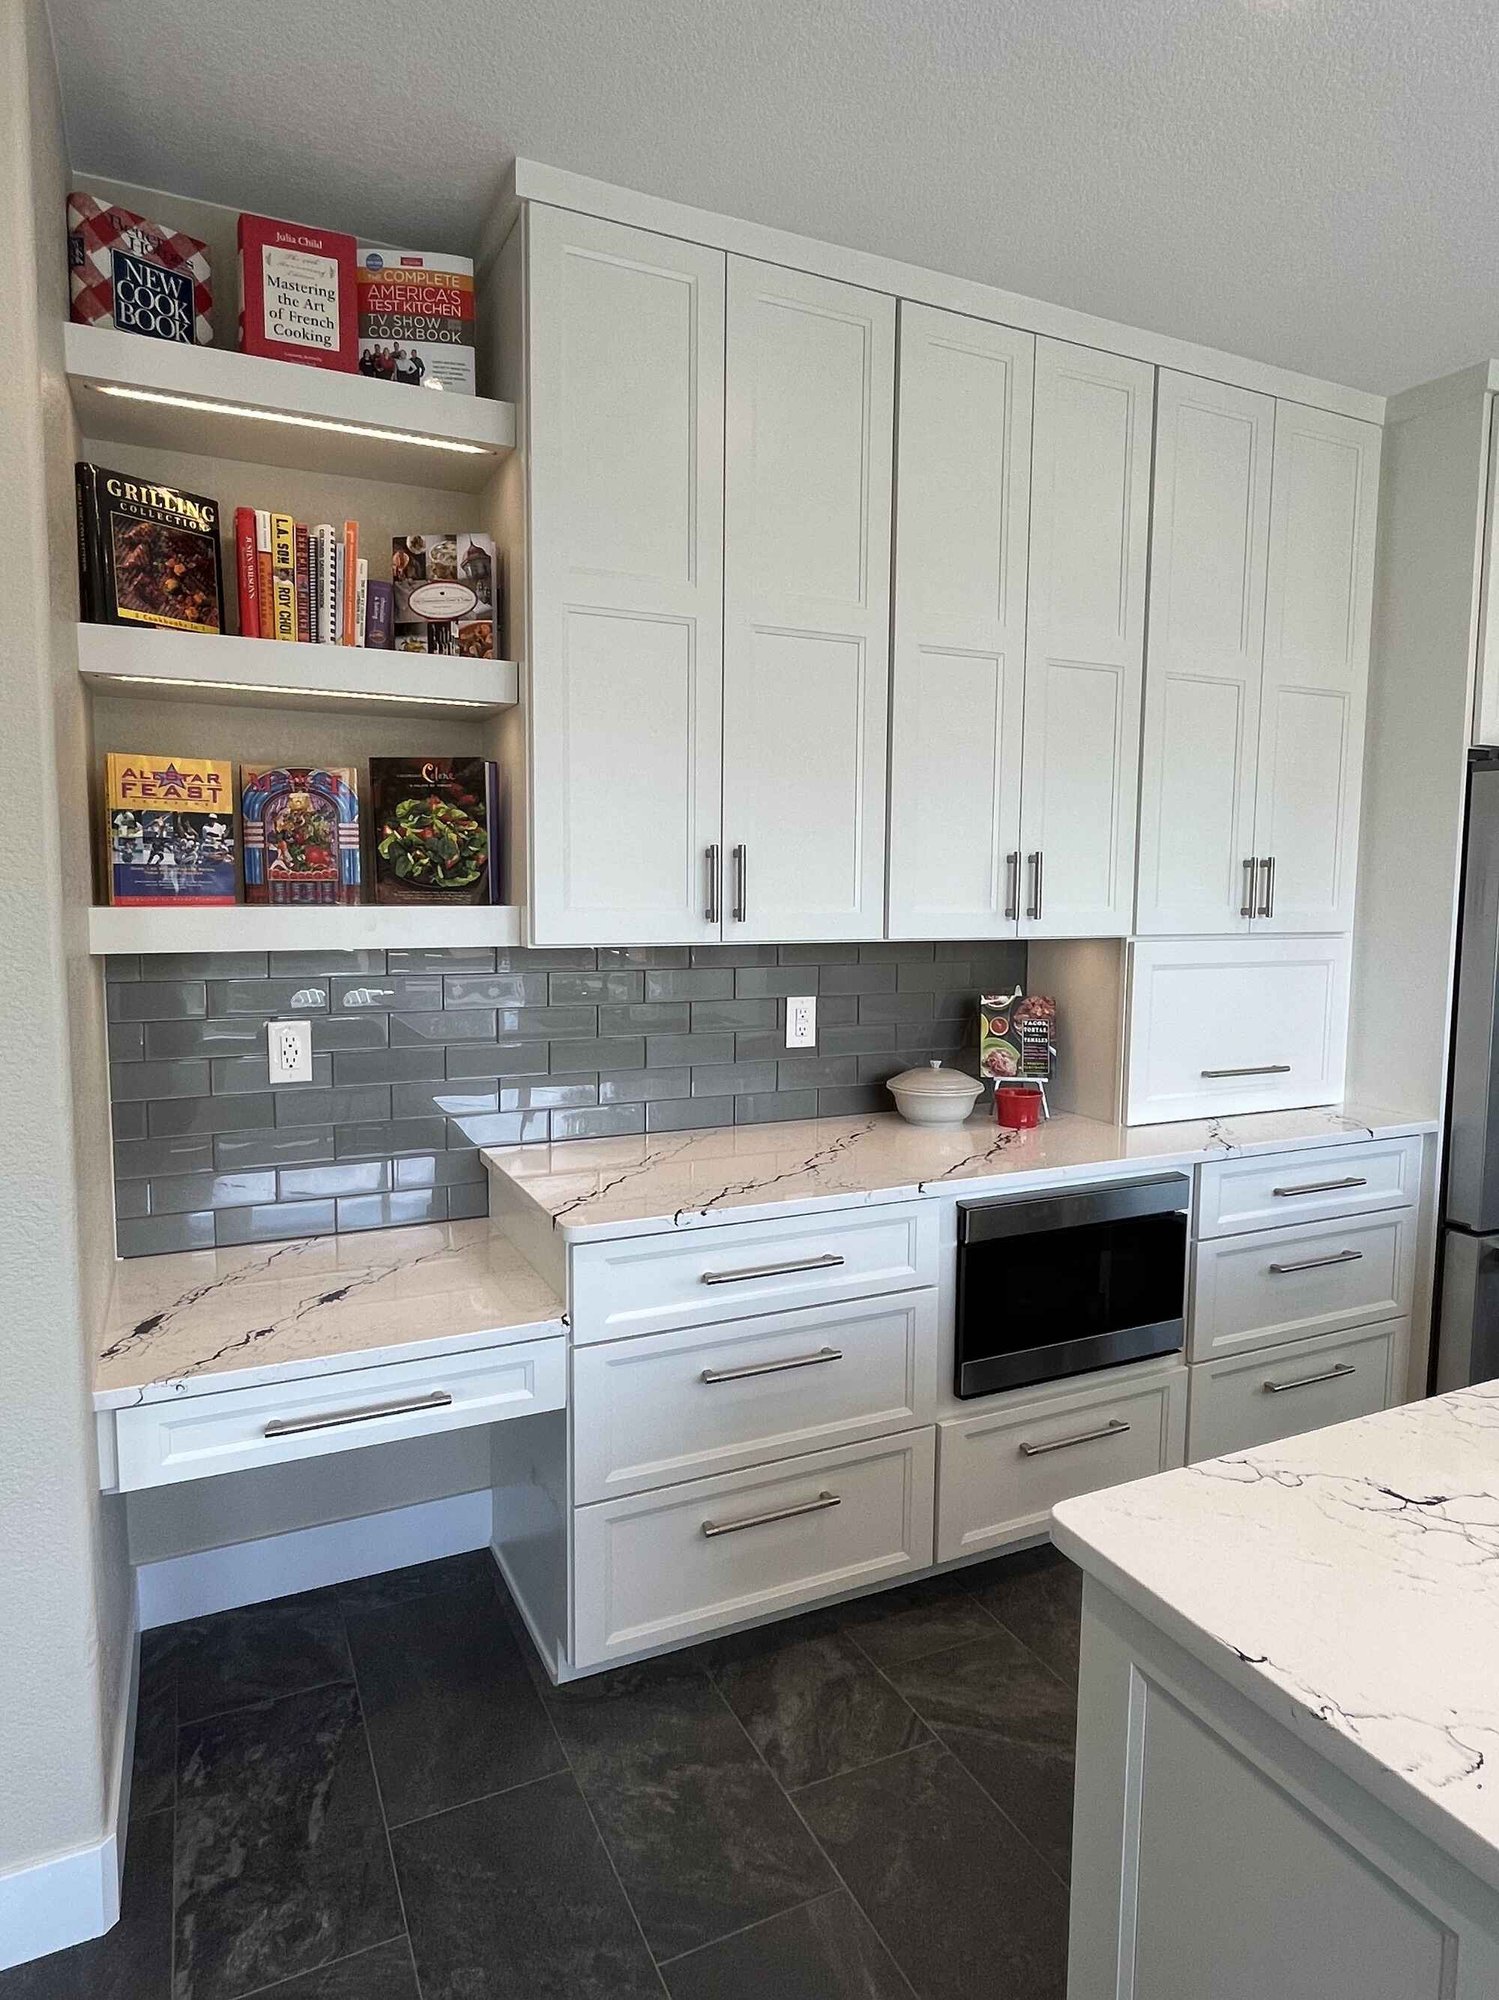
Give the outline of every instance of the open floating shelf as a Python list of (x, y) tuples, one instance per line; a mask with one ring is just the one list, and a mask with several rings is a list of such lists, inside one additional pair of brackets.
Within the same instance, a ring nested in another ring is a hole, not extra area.
[(414, 906), (298, 907), (238, 906), (168, 908), (95, 906), (89, 913), (89, 947), (94, 955), (315, 949), (325, 951), (340, 950), (517, 945), (521, 937), (520, 911), (514, 906), (433, 907)]
[(280, 708), (293, 707), (455, 717), (490, 716), (516, 703), (518, 676), (515, 664), (329, 645), (292, 644), (228, 635), (202, 635), (151, 627), (137, 628), (86, 623), (78, 627), (79, 673), (98, 692), (205, 703)]
[(65, 326), (65, 359), (79, 426), (90, 439), (458, 491), (479, 490), (515, 442), (514, 408), (509, 403), (378, 382), (364, 376), (245, 355), (231, 350), (164, 341), (71, 322)]

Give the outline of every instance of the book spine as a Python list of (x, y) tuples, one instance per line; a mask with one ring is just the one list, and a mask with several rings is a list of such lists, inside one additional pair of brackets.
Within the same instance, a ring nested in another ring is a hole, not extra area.
[(366, 598), (365, 644), (371, 648), (389, 650), (392, 642), (393, 585), (372, 579), (368, 584)]
[(354, 615), (354, 634), (353, 643), (362, 648), (366, 642), (367, 601), (369, 564), (367, 559), (361, 557), (356, 564), (356, 581)]
[(332, 556), (334, 579), (331, 643), (343, 644), (344, 605), (346, 592), (345, 553), (342, 540), (335, 535)]
[(309, 643), (312, 637), (311, 616), (310, 540), (308, 527), (299, 521), (295, 526), (295, 564), (294, 568), (296, 623), (296, 637), (299, 643)]
[(80, 614), (80, 622), (101, 622), (97, 584), (98, 544), (94, 486), (90, 467), (80, 464), (75, 467), (77, 516)]
[(235, 539), (239, 610), (238, 630), (242, 636), (259, 637), (260, 631), (259, 578), (255, 510), (241, 506), (235, 512)]
[(271, 516), (268, 510), (255, 510), (258, 582), (259, 624), (259, 636), (265, 639), (274, 638), (273, 579), (271, 541)]
[(295, 521), (289, 514), (274, 513), (271, 518), (271, 528), (274, 607), (273, 637), (279, 642), (294, 642), (296, 637), (295, 568)]
[(312, 531), (318, 550), (319, 578), (319, 596), (316, 614), (316, 637), (320, 643), (333, 643), (336, 638), (336, 545), (334, 531), (330, 524), (321, 524)]
[(497, 761), (485, 760), (486, 823), (488, 850), (488, 900), (493, 906), (501, 902), (499, 783), (499, 767)]
[(341, 625), (340, 635), (343, 645), (351, 646), (355, 644), (355, 623), (357, 590), (358, 534), (357, 522), (344, 521), (342, 531), (342, 574), (343, 589), (340, 603)]

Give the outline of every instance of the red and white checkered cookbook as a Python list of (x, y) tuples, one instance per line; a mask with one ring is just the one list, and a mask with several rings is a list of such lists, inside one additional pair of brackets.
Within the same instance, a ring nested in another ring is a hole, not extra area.
[(71, 312), (74, 322), (110, 326), (149, 337), (191, 344), (212, 343), (210, 265), (205, 243), (85, 193), (73, 192), (67, 198), (67, 217)]

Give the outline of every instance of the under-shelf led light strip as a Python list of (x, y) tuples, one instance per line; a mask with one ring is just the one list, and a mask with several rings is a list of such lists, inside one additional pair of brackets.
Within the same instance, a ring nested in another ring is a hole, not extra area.
[(93, 383), (100, 394), (128, 400), (181, 408), (198, 412), (349, 435), (466, 455), (494, 455), (492, 446), (369, 425), (281, 412), (160, 391), (153, 391), (113, 384)]
[(494, 705), (470, 698), (431, 696), (360, 690), (284, 686), (265, 683), (137, 674), (111, 674), (106, 677), (109, 686), (130, 685), (198, 689), (219, 692), (237, 692), (261, 696), (272, 694), (294, 702), (311, 698), (358, 702), (418, 703), (423, 707), (482, 708)]

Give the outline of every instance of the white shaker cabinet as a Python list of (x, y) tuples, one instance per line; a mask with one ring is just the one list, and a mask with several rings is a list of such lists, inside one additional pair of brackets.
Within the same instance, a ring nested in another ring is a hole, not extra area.
[(889, 930), (894, 938), (1013, 936), (1019, 912), (1021, 745), (1035, 336), (1026, 332), (903, 301), (901, 315), (890, 803)]
[(528, 210), (526, 447), (530, 490), (530, 623), (527, 690), (531, 747), (531, 935), (537, 944), (681, 941), (719, 935), (709, 915), (713, 850), (720, 840), (721, 765), (724, 254), (717, 251), (539, 205)]
[(1133, 905), (1154, 372), (1147, 363), (1044, 338), (1036, 346), (1021, 797), (1021, 936), (1121, 936), (1130, 930)]
[(884, 931), (884, 904), (895, 324), (894, 299), (805, 273), (731, 256), (728, 267), (727, 408), (724, 551), (724, 937), (760, 940), (879, 938)]

